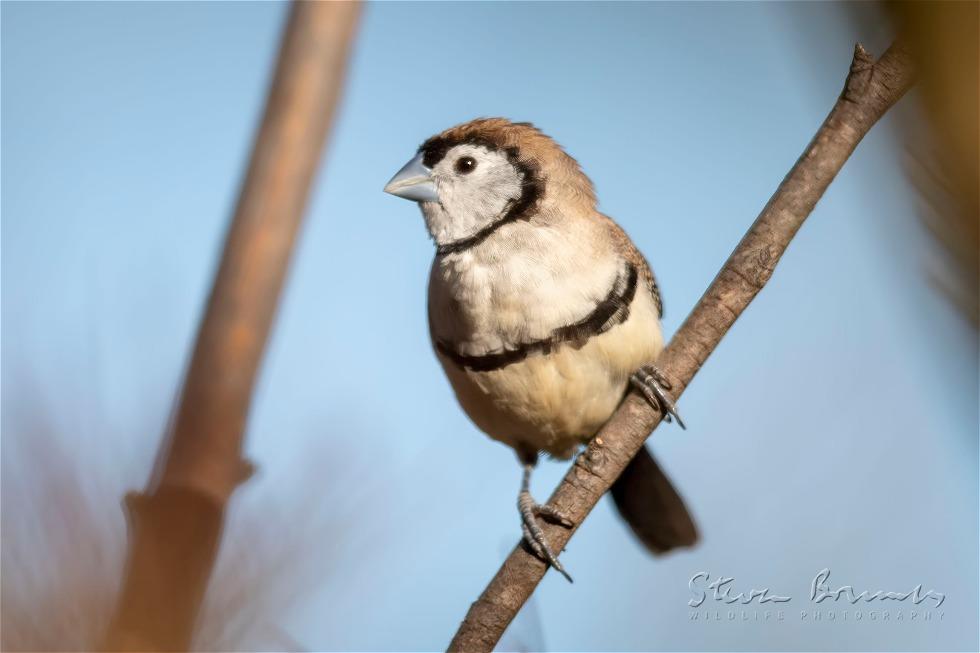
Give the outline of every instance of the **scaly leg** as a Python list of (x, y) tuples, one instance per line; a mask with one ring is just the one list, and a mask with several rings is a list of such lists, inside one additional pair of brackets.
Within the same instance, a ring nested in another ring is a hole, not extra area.
[(530, 493), (529, 485), (531, 473), (536, 463), (536, 454), (532, 457), (521, 455), (524, 466), (523, 480), (518, 498), (517, 506), (521, 516), (523, 537), (534, 554), (551, 565), (556, 570), (564, 576), (569, 582), (573, 582), (570, 576), (563, 567), (548, 545), (541, 527), (538, 521), (538, 517), (561, 525), (567, 528), (573, 527), (573, 523), (562, 513), (550, 505), (536, 503)]
[(671, 385), (664, 375), (654, 366), (650, 365), (641, 368), (631, 376), (630, 381), (643, 395), (654, 408), (663, 414), (666, 421), (670, 422), (672, 416), (683, 430), (687, 428), (678, 413), (673, 400), (669, 392)]

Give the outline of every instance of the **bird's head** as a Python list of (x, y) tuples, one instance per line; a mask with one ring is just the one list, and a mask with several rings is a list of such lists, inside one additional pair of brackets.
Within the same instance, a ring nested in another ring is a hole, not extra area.
[(412, 159), (389, 181), (384, 191), (419, 203), (429, 232), (441, 250), (451, 250), (455, 244), (472, 241), (508, 222), (527, 220), (558, 210), (566, 211), (580, 207), (594, 208), (595, 200), (591, 183), (573, 159), (554, 141), (529, 123), (515, 123), (502, 118), (485, 118), (471, 121), (451, 128), (426, 140)]

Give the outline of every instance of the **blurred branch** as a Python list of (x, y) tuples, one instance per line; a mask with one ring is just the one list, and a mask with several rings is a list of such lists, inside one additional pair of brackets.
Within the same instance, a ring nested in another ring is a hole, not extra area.
[[(919, 79), (917, 93), (925, 119), (904, 125), (911, 155), (910, 176), (925, 201), (921, 212), (926, 226), (941, 247), (944, 255), (941, 268), (933, 272), (934, 281), (965, 315), (975, 329), (978, 325), (978, 266), (980, 262), (980, 193), (978, 187), (980, 160), (978, 153), (978, 87), (980, 48), (977, 26), (980, 15), (977, 2), (885, 2), (914, 60)], [(927, 127), (926, 134), (920, 134), (923, 122)]]
[(242, 457), (243, 438), (254, 382), (281, 291), (308, 192), (339, 97), (360, 5), (347, 2), (299, 2), (292, 5), (265, 111), (217, 272), (178, 405), (173, 430), (161, 449), (157, 468), (144, 493), (131, 493), (126, 500), (130, 529), (130, 545), (119, 603), (105, 640), (106, 648), (117, 650), (187, 650), (217, 554), (227, 501), (237, 486), (250, 476), (251, 466)]
[[(741, 313), (765, 285), (789, 243), (862, 138), (878, 120), (912, 86), (913, 74), (910, 58), (903, 47), (895, 43), (877, 62), (858, 44), (843, 91), (824, 123), (658, 360), (658, 365), (672, 383), (674, 397), (680, 395)], [(578, 458), (548, 501), (571, 517), (577, 529), (663, 418), (642, 399), (631, 393)], [(450, 644), (449, 651), (490, 651), (548, 570), (545, 564), (518, 544), (469, 611)], [(562, 550), (575, 532), (553, 525), (545, 525), (546, 535), (554, 550)]]

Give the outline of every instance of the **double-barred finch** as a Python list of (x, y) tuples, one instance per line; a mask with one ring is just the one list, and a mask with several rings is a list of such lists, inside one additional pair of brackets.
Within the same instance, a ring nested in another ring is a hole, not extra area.
[[(482, 431), (513, 448), (525, 469), (518, 502), (524, 536), (529, 548), (570, 579), (545, 540), (537, 518), (572, 526), (570, 521), (553, 507), (535, 503), (529, 492), (530, 475), (540, 452), (568, 459), (602, 427), (632, 386), (681, 425), (662, 376), (650, 365), (663, 349), (661, 296), (650, 266), (623, 230), (610, 218), (598, 212), (592, 184), (575, 161), (557, 143), (530, 124), (493, 118), (475, 120), (449, 129), (425, 141), (414, 158), (391, 179), (384, 191), (419, 203), (428, 230), (438, 248), (429, 279), (429, 324), (433, 346), (463, 409)], [(643, 448), (611, 490), (618, 509), (640, 539), (655, 554), (696, 542), (698, 532), (683, 502), (647, 449)]]

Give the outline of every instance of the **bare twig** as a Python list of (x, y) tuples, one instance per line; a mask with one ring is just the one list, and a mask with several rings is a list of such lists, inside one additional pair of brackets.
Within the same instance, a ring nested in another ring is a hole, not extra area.
[[(741, 313), (765, 285), (788, 244), (859, 142), (875, 123), (912, 86), (913, 72), (909, 58), (903, 46), (895, 43), (877, 62), (858, 44), (844, 89), (824, 123), (658, 360), (658, 365), (672, 384), (674, 396), (679, 396)], [(643, 400), (632, 393), (577, 459), (549, 500), (579, 526), (663, 418)], [(518, 545), (469, 611), (449, 646), (449, 651), (490, 651), (548, 570), (544, 563)], [(575, 531), (552, 525), (545, 525), (546, 537), (557, 551), (564, 547)]]
[(116, 614), (106, 636), (106, 648), (121, 650), (188, 650), (194, 626), (218, 549), (226, 505), (233, 490), (251, 474), (251, 467), (240, 455), (254, 381), (275, 311), (310, 185), (340, 93), (359, 6), (348, 2), (298, 2), (292, 6), (265, 112), (196, 343), (169, 440), (163, 443), (156, 471), (144, 492), (127, 495), (130, 541), (126, 572)]

